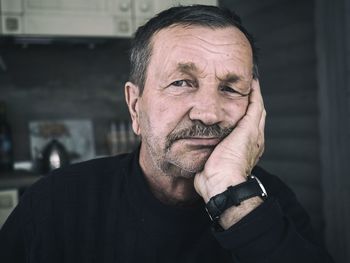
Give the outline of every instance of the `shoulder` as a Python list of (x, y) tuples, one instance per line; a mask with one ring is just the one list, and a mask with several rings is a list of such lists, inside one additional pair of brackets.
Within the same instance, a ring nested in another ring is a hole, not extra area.
[(44, 176), (29, 188), (26, 191), (24, 195), (24, 199), (28, 199), (36, 200), (36, 203), (46, 203), (50, 199), (59, 197), (62, 198), (65, 196), (70, 197), (92, 193), (97, 191), (102, 188), (112, 187), (112, 185), (118, 185), (123, 180), (130, 169), (132, 162), (133, 154), (125, 154), (111, 157), (104, 157), (70, 165), (66, 167), (54, 170), (49, 174)]
[(132, 158), (132, 154), (124, 154), (115, 156), (99, 158), (90, 160), (83, 162), (73, 164), (66, 167), (54, 170), (47, 176), (60, 177), (67, 177), (88, 176), (94, 176), (97, 174), (101, 176), (108, 176), (108, 175), (120, 172), (128, 166)]
[[(113, 190), (116, 195), (120, 195), (123, 191), (125, 176), (131, 168), (132, 162), (132, 154), (123, 155), (96, 159), (70, 165), (66, 167), (54, 170), (49, 174), (44, 176), (25, 191), (20, 200), (19, 206), (17, 210), (26, 215), (25, 221), (30, 222), (36, 222), (35, 224), (49, 220), (54, 214), (57, 219), (67, 213), (73, 214), (77, 212), (94, 208), (99, 203), (103, 203), (110, 197)], [(78, 211), (76, 207), (80, 207)]]
[(21, 197), (18, 205), (10, 216), (0, 232), (0, 244), (2, 239), (11, 240), (17, 252), (19, 244), (22, 244), (23, 248), (35, 246), (50, 247), (56, 247), (56, 240), (51, 238), (54, 234), (62, 238), (75, 235), (79, 236), (82, 225), (88, 229), (95, 229), (98, 215), (104, 214), (103, 218), (109, 218), (111, 213), (116, 211), (105, 207), (119, 207), (118, 203), (125, 194), (123, 188), (125, 184), (123, 183), (132, 166), (133, 154), (126, 154), (118, 156), (101, 158), (71, 165), (64, 168), (55, 170), (43, 177), (30, 187), (25, 192)]

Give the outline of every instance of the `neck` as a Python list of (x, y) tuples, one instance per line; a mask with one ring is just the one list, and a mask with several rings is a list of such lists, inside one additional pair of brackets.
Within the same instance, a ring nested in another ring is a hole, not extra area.
[(189, 179), (185, 178), (173, 178), (169, 176), (147, 176), (145, 173), (150, 189), (155, 197), (163, 203), (171, 205), (180, 206), (192, 206), (200, 200), (200, 196), (196, 192), (193, 185), (193, 178)]
[(192, 206), (200, 201), (200, 197), (195, 190), (194, 185), (194, 177), (182, 177), (177, 174), (179, 173), (165, 173), (159, 168), (155, 166), (149, 155), (143, 151), (141, 146), (139, 162), (142, 170), (148, 183), (150, 189), (153, 194), (157, 199), (163, 203), (171, 205), (182, 206)]

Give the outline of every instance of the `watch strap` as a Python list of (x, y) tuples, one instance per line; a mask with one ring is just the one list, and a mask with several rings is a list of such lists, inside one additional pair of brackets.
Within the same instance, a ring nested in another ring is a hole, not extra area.
[(267, 195), (266, 192), (259, 179), (252, 175), (248, 177), (247, 181), (237, 185), (233, 186), (229, 186), (226, 191), (217, 195), (213, 196), (206, 205), (206, 209), (212, 221), (217, 221), (222, 213), (227, 209), (233, 206), (239, 206), (242, 201), (249, 199), (256, 196), (259, 196), (266, 199)]

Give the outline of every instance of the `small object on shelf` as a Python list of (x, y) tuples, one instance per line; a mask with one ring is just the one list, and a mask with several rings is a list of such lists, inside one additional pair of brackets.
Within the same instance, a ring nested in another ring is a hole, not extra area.
[(58, 140), (54, 139), (44, 148), (43, 153), (43, 158), (42, 163), (43, 173), (47, 173), (52, 170), (68, 165), (70, 162), (68, 153), (64, 146)]
[(29, 125), (30, 137), (30, 142), (31, 156), (34, 163), (34, 170), (41, 173), (41, 164), (43, 157), (43, 149), (49, 144), (51, 140), (55, 139), (63, 145), (69, 156), (70, 163), (73, 163), (85, 161), (94, 158), (95, 156), (93, 129), (92, 121), (83, 119), (77, 120), (69, 120), (64, 119), (60, 120), (50, 120), (30, 121)]
[(0, 102), (0, 172), (9, 171), (13, 170), (13, 148), (12, 135), (10, 126), (7, 121), (6, 114), (6, 106), (4, 102)]

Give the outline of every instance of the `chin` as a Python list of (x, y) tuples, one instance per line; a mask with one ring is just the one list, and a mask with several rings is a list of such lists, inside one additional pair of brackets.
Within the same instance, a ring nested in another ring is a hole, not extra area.
[(209, 148), (194, 151), (190, 151), (187, 149), (181, 149), (181, 150), (174, 148), (167, 153), (161, 166), (161, 169), (163, 172), (172, 176), (180, 177), (193, 178), (197, 172), (201, 172), (204, 168), (205, 164), (209, 157), (213, 149), (207, 149)]
[(201, 161), (197, 159), (196, 161), (198, 162), (194, 163), (193, 160), (189, 162), (188, 161), (184, 162), (179, 161), (179, 160), (174, 161), (169, 161), (164, 167), (163, 171), (168, 174), (177, 177), (193, 178), (196, 174), (196, 173), (201, 172), (204, 168), (207, 158)]

